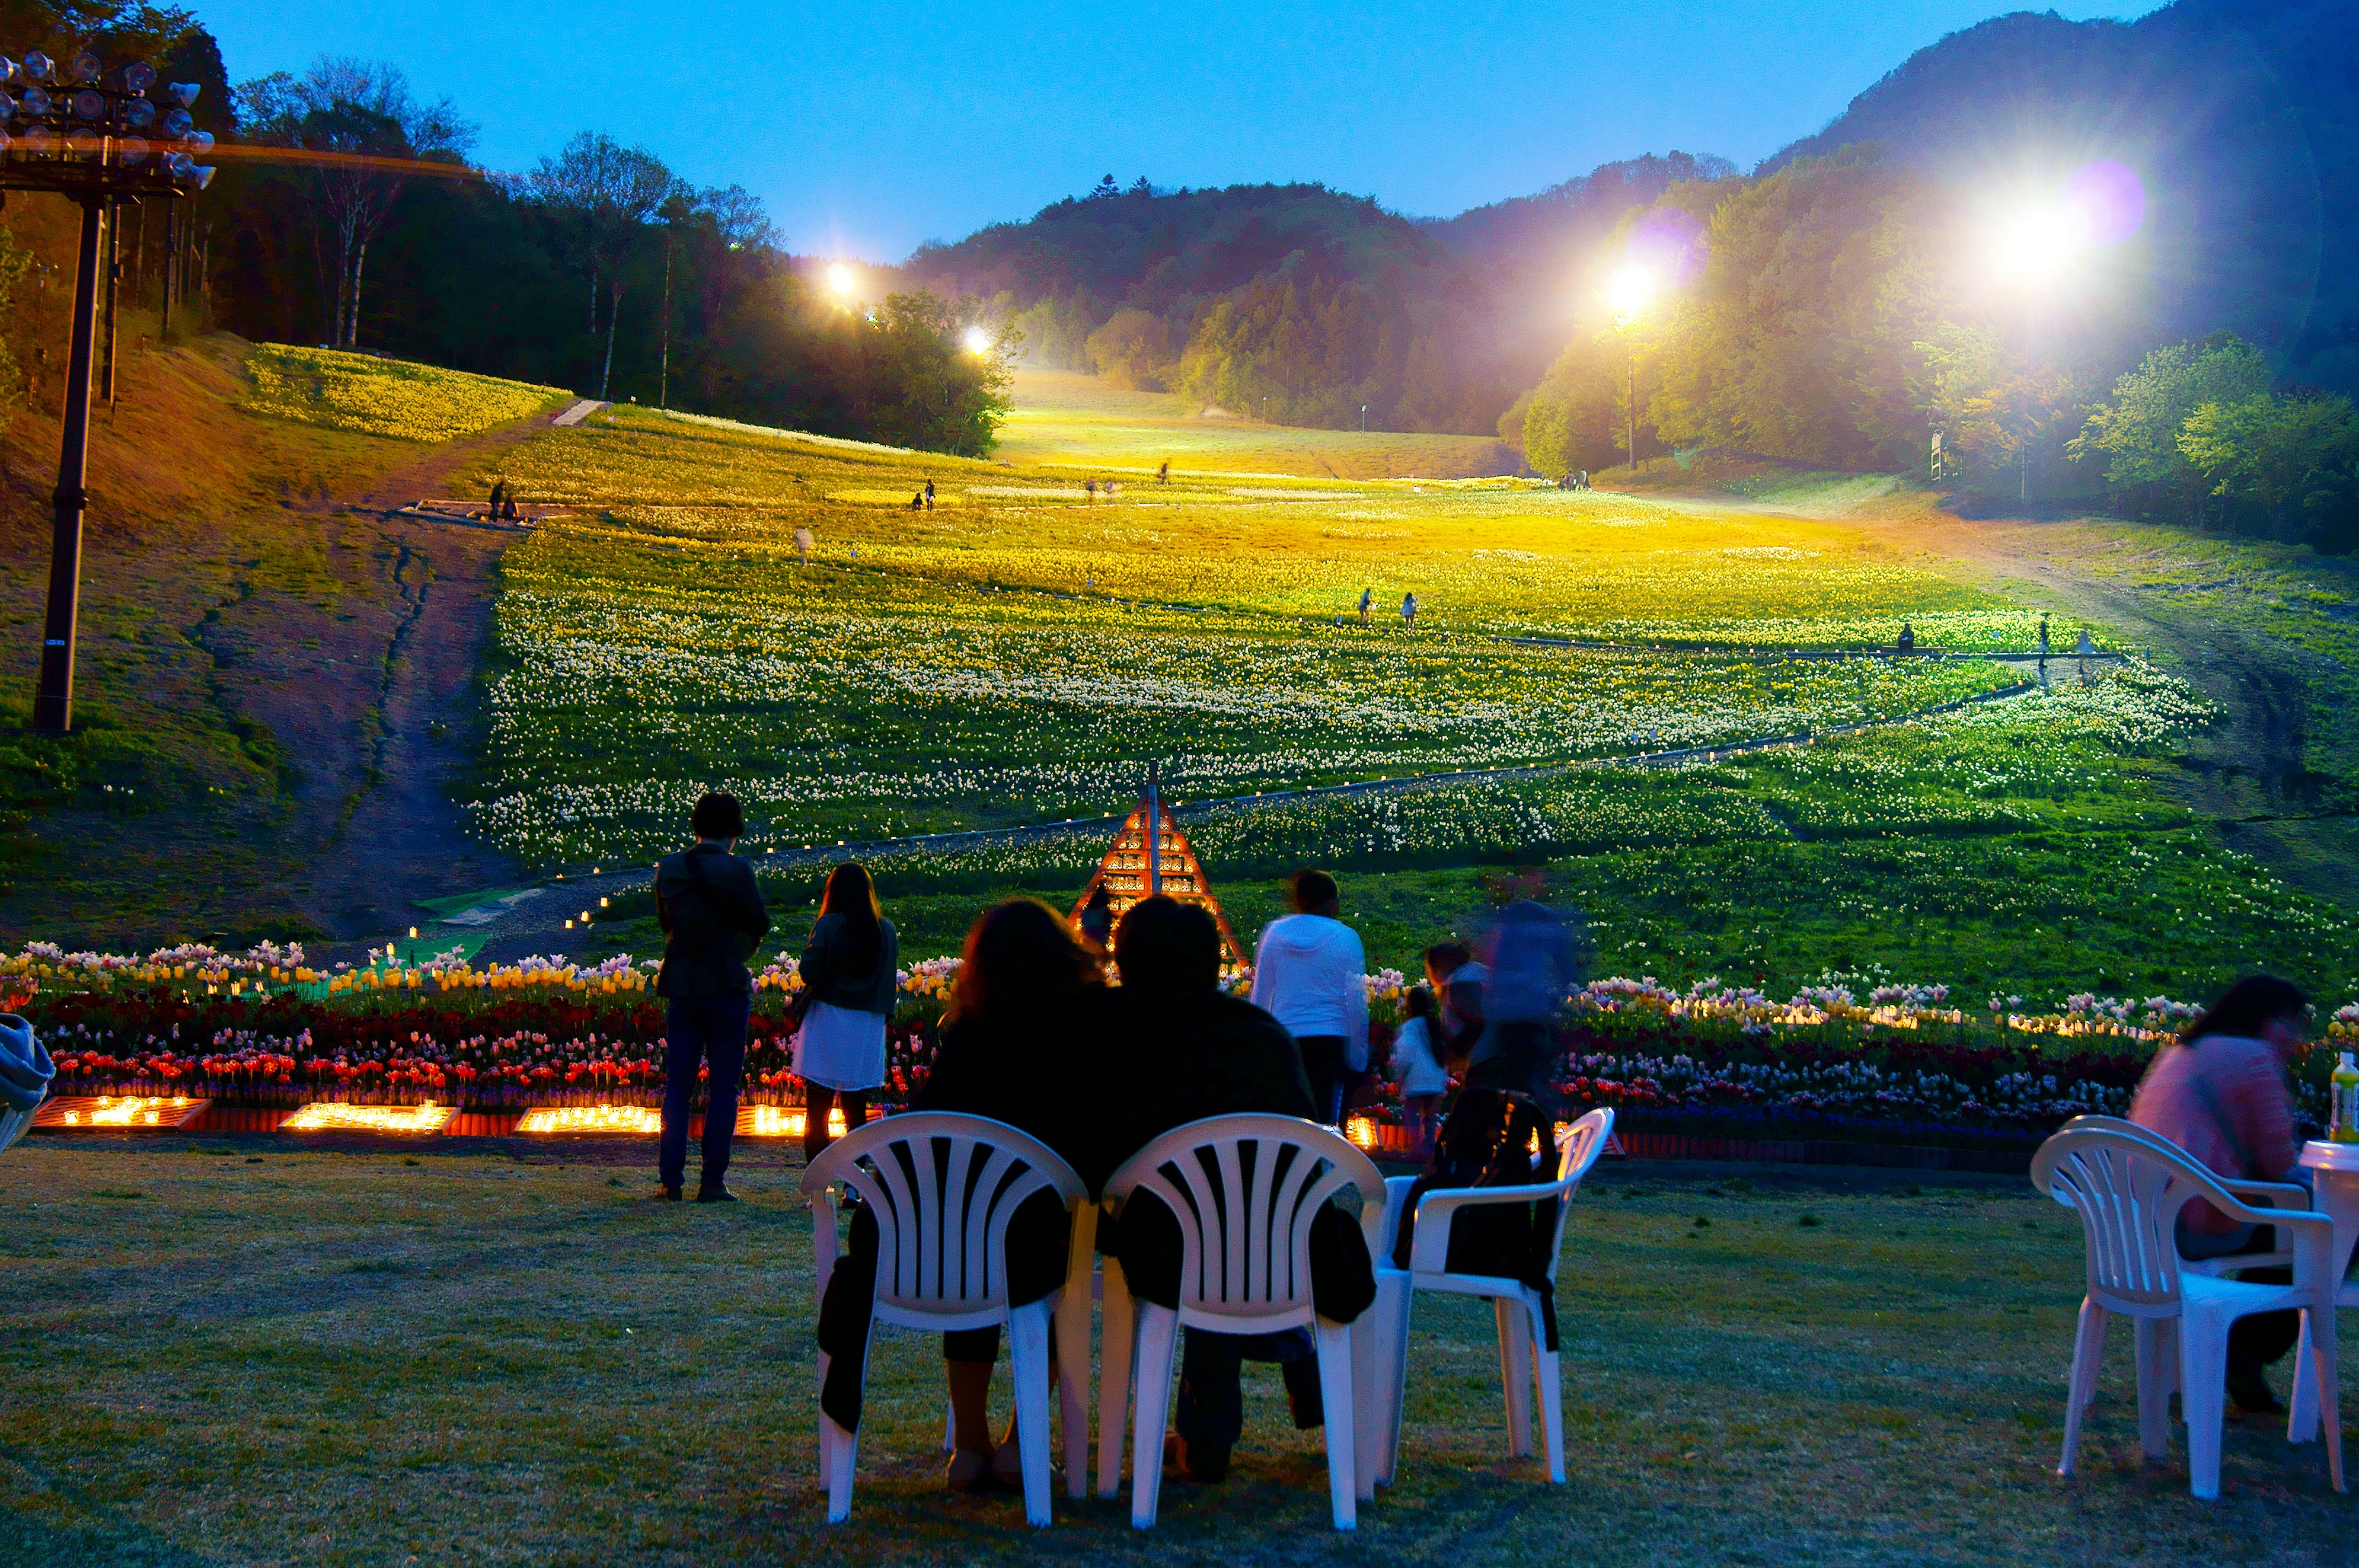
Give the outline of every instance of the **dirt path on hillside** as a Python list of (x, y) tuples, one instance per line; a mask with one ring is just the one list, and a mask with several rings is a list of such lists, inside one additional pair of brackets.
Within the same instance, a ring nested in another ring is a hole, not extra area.
[(419, 920), (412, 900), (481, 888), (516, 876), (512, 858), (464, 833), (455, 793), (482, 751), (481, 713), (475, 685), (491, 641), (500, 558), (519, 531), (397, 516), (397, 507), (444, 495), (487, 462), (546, 427), (546, 414), (424, 452), (353, 496), (289, 498), (284, 503), (322, 529), (332, 572), (353, 586), (353, 608), (332, 622), (263, 602), (224, 615), (208, 639), (225, 669), (223, 695), (241, 714), (267, 727), (293, 761), (282, 840), (301, 868), (287, 889), (291, 903), (340, 939), (380, 939)]
[[(2167, 788), (2190, 809), (2216, 822), (2224, 843), (2262, 861), (2283, 880), (2349, 909), (2359, 909), (2359, 819), (2327, 814), (2325, 778), (2308, 768), (2304, 757), (2309, 712), (2305, 662), (2314, 656), (2178, 612), (2167, 597), (2095, 570), (2100, 565), (2127, 565), (2135, 547), (2104, 538), (2074, 521), (1967, 520), (1943, 517), (1868, 525), (1871, 533), (1969, 565), (1988, 577), (1990, 586), (2054, 606), (2060, 626), (2078, 615), (2115, 627), (2161, 666), (2194, 685), (2223, 709), (2223, 720), (2194, 736)], [(2059, 629), (2060, 647), (2072, 639)]]

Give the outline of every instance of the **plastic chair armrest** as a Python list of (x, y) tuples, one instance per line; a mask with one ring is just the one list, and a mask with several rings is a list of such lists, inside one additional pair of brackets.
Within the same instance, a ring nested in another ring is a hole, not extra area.
[(1457, 1211), (1468, 1207), (1547, 1201), (1562, 1195), (1560, 1183), (1513, 1186), (1433, 1190), (1419, 1201), (1410, 1265), (1413, 1273), (1445, 1273), (1450, 1229)]
[(2335, 1289), (2341, 1282), (2333, 1271), (2334, 1225), (2332, 1217), (2321, 1213), (2283, 1212), (2266, 1222), (2277, 1226), (2279, 1239), (2290, 1247), (2281, 1246), (2279, 1251), (2291, 1251), (2295, 1287), (2307, 1289), (2323, 1286), (2331, 1299)]
[(1388, 1258), (1397, 1240), (1401, 1222), (1405, 1214), (1408, 1196), (1418, 1178), (1413, 1176), (1392, 1176), (1386, 1179), (1386, 1200), (1383, 1225), (1379, 1238), (1381, 1245), (1381, 1256)]
[(2223, 1184), (2232, 1193), (2249, 1202), (2257, 1199), (2267, 1199), (2278, 1211), (2309, 1211), (2314, 1206), (2311, 1191), (2296, 1183), (2223, 1179)]

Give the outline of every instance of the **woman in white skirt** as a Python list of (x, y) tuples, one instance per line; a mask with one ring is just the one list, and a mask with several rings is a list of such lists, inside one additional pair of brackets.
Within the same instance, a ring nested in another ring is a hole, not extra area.
[(886, 1073), (886, 1023), (897, 996), (897, 937), (891, 921), (883, 918), (872, 879), (864, 866), (849, 862), (833, 869), (826, 884), (821, 911), (800, 964), (803, 1011), (794, 1047), (794, 1071), (805, 1083), (806, 1128), (803, 1144), (807, 1161), (827, 1147), (830, 1113), (840, 1103), (849, 1129), (865, 1120), (868, 1093), (884, 1084)]

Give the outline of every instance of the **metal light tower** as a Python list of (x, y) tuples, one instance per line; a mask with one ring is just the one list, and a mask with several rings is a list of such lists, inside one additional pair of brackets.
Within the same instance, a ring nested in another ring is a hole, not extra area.
[(1606, 297), (1614, 313), (1614, 331), (1625, 339), (1628, 355), (1626, 431), (1628, 466), (1634, 474), (1636, 466), (1635, 430), (1636, 344), (1635, 332), (1641, 313), (1656, 293), (1656, 278), (1648, 268), (1635, 262), (1623, 267), (1610, 282)]
[[(48, 604), (33, 727), (61, 735), (70, 731), (79, 572), (102, 234), (110, 210), (147, 198), (173, 199), (194, 194), (210, 183), (215, 170), (195, 161), (215, 145), (211, 134), (196, 129), (189, 111), (199, 93), (198, 83), (173, 84), (159, 102), (149, 94), (158, 82), (154, 66), (134, 61), (111, 68), (87, 49), (74, 56), (63, 72), (44, 53), (31, 51), (19, 63), (0, 57), (0, 191), (46, 191), (66, 196), (82, 205), (71, 344), (65, 387)], [(112, 397), (112, 341), (107, 391)]]

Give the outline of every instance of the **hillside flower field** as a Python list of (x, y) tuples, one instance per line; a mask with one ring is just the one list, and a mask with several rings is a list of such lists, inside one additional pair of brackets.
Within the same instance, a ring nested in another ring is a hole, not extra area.
[(266, 343), (256, 345), (245, 363), (253, 388), (244, 403), (250, 411), (283, 419), (427, 443), (455, 440), (527, 417), (571, 396), (565, 390), (332, 349)]

